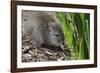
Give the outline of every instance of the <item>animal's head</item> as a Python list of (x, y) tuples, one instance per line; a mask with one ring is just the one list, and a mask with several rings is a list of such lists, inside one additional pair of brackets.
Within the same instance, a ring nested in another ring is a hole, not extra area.
[(62, 45), (63, 43), (64, 45), (64, 36), (61, 25), (60, 24), (57, 20), (53, 20), (55, 21), (49, 23), (49, 26), (48, 31), (49, 29), (48, 36), (48, 41), (49, 45), (56, 46), (57, 47)]

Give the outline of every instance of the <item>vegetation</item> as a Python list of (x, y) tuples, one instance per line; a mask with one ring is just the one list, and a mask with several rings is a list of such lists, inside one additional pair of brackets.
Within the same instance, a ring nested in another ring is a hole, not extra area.
[(88, 59), (91, 57), (89, 56), (90, 50), (90, 15), (87, 13), (69, 13), (61, 12), (57, 12), (57, 15), (62, 24), (63, 29), (66, 40), (69, 45), (71, 49), (71, 55), (72, 55), (71, 59), (74, 60), (72, 59), (81, 60)]

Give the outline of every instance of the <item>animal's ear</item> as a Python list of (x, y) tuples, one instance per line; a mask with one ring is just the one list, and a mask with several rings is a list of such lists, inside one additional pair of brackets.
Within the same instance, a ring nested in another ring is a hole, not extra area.
[(48, 15), (47, 17), (47, 21), (51, 22), (50, 23), (55, 21), (53, 17), (53, 16)]

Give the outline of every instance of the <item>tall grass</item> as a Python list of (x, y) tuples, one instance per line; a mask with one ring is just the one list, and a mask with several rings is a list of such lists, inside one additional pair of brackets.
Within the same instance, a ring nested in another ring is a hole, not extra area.
[(63, 29), (66, 40), (69, 45), (71, 49), (71, 55), (72, 55), (71, 59), (83, 60), (84, 59), (89, 59), (90, 55), (89, 56), (90, 50), (89, 51), (90, 47), (90, 15), (87, 13), (69, 13), (61, 12), (57, 12), (57, 15), (62, 24)]

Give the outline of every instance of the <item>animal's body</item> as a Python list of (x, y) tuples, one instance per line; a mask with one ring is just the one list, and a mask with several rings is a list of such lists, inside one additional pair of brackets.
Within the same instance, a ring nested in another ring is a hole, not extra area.
[(63, 43), (64, 45), (64, 36), (61, 25), (59, 21), (55, 16), (55, 12), (49, 12), (35, 11), (31, 11), (23, 10), (22, 13), (22, 30), (25, 35), (26, 33), (31, 34), (33, 43), (36, 43), (36, 45), (41, 46), (43, 45), (50, 46), (58, 47), (62, 45)]

